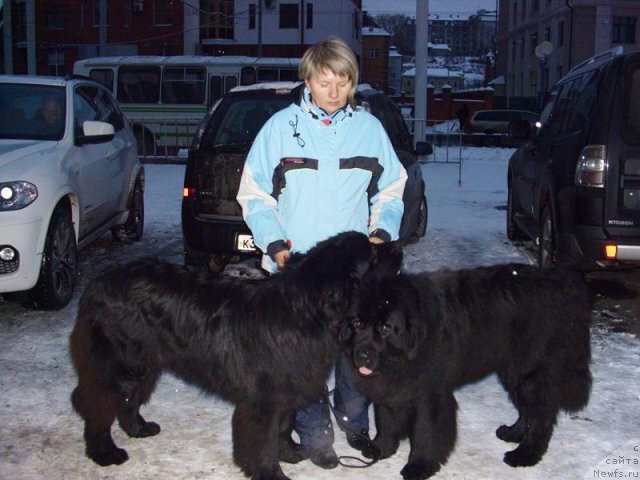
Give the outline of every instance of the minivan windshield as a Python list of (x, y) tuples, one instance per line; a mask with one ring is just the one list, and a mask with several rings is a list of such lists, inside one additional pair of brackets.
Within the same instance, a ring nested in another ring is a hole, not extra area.
[(0, 83), (0, 139), (55, 140), (61, 140), (64, 134), (66, 105), (65, 96), (65, 88), (61, 86), (34, 85), (11, 83)]

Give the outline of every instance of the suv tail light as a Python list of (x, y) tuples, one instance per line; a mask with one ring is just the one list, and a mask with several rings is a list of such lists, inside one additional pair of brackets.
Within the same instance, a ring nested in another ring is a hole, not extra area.
[(606, 157), (606, 145), (586, 145), (581, 152), (576, 169), (575, 178), (575, 184), (579, 186), (603, 188), (605, 181)]

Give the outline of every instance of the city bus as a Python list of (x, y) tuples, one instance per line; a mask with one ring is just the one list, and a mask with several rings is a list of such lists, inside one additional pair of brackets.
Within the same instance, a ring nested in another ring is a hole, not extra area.
[(140, 155), (174, 155), (178, 149), (188, 147), (200, 120), (211, 106), (223, 95), (235, 86), (276, 81), (294, 81), (298, 79), (299, 58), (277, 58), (234, 56), (119, 56), (90, 58), (77, 61), (74, 65), (74, 74), (86, 76), (101, 83), (111, 90), (133, 125)]

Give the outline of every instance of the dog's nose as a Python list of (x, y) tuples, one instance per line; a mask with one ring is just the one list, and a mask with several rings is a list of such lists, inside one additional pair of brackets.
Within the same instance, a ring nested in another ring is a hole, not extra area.
[(371, 356), (369, 351), (365, 349), (361, 349), (361, 350), (356, 351), (354, 357), (356, 364), (360, 366), (365, 365), (369, 365), (371, 360)]

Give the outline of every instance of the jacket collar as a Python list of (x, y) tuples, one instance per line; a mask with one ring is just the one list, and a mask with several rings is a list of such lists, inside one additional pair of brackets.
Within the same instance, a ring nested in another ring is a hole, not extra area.
[(344, 119), (352, 116), (353, 110), (351, 106), (347, 104), (330, 115), (312, 102), (311, 95), (309, 90), (305, 85), (300, 98), (300, 108), (312, 119), (324, 126), (328, 126), (335, 123), (343, 121)]

